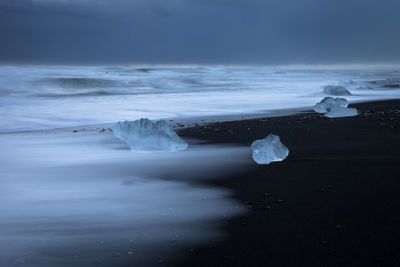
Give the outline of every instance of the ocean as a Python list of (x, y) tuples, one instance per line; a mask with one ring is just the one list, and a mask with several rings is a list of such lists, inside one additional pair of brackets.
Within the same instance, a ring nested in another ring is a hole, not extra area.
[(0, 132), (24, 131), (116, 122), (122, 120), (134, 120), (139, 118), (168, 119), (249, 114), (272, 114), (283, 109), (310, 108), (324, 97), (323, 87), (327, 85), (339, 85), (344, 86), (353, 93), (345, 98), (351, 102), (399, 98), (400, 90), (394, 86), (386, 86), (385, 81), (392, 84), (398, 82), (400, 75), (399, 69), (360, 70), (356, 69), (339, 70), (330, 68), (324, 69), (314, 69), (298, 68), (278, 69), (259, 67), (237, 67), (175, 66), (152, 67), (124, 66), (0, 66), (0, 115), (1, 119)]

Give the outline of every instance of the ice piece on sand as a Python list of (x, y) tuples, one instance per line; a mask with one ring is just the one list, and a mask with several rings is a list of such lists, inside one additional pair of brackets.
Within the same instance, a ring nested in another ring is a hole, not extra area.
[(339, 95), (351, 95), (350, 91), (349, 91), (343, 86), (337, 86), (327, 85), (329, 86), (325, 86), (323, 91), (325, 94), (341, 96)]
[(152, 121), (146, 118), (139, 119), (141, 120), (119, 122), (113, 125), (113, 132), (116, 137), (127, 143), (132, 150), (147, 150), (170, 151), (178, 151), (187, 149), (188, 145), (184, 140), (180, 138), (174, 130), (170, 127), (166, 121), (162, 120), (156, 121)]
[(325, 113), (325, 116), (330, 118), (345, 117), (349, 117), (358, 115), (357, 109), (353, 108), (339, 107), (334, 107), (334, 108), (329, 111), (330, 112)]
[(259, 164), (268, 164), (272, 162), (285, 160), (284, 159), (288, 156), (289, 152), (288, 148), (283, 144), (282, 144), (278, 135), (270, 134), (263, 139), (254, 141), (251, 146), (252, 152), (252, 156), (254, 161)]
[(325, 97), (318, 103), (314, 106), (313, 110), (316, 112), (320, 113), (324, 113), (328, 112), (332, 109), (336, 107), (342, 107), (346, 108), (348, 106), (348, 102), (346, 99), (342, 98)]
[(313, 109), (317, 112), (320, 113), (325, 113), (325, 116), (330, 118), (345, 117), (354, 116), (358, 115), (357, 109), (353, 108), (347, 108), (348, 104), (347, 100), (343, 98), (339, 98), (325, 97), (320, 102), (315, 105)]

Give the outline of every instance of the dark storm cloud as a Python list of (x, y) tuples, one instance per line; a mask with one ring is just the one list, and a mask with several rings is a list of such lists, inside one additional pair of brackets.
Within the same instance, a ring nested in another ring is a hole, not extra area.
[(400, 17), (397, 13), (400, 9), (400, 1), (396, 0), (133, 0), (0, 0), (0, 61), (71, 63), (241, 63), (277, 64), (300, 63), (400, 62), (400, 57)]

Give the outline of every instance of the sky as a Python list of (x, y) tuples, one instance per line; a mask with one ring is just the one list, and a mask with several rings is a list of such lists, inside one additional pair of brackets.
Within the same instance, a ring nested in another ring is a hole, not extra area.
[(0, 0), (0, 63), (78, 63), (87, 64), (122, 63), (139, 64), (143, 63), (200, 64), (332, 64), (363, 63), (400, 63), (400, 0), (394, 0)]

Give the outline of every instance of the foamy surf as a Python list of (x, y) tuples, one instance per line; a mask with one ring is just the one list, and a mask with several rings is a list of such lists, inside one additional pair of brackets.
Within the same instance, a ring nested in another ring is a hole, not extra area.
[(337, 86), (344, 86), (353, 94), (347, 98), (350, 102), (399, 98), (400, 90), (392, 86), (386, 86), (378, 81), (397, 80), (400, 76), (399, 70), (350, 70), (318, 69), (308, 70), (303, 68), (282, 70), (257, 67), (175, 67), (171, 66), (143, 68), (131, 66), (74, 66), (69, 67), (53, 66), (0, 66), (0, 115), (2, 119), (0, 132), (58, 128), (92, 124), (111, 123), (122, 120), (133, 120), (144, 117), (151, 119), (182, 119), (206, 117), (232, 117), (247, 114), (265, 114), (269, 116), (286, 109), (310, 108), (324, 97), (323, 88), (328, 85)]

